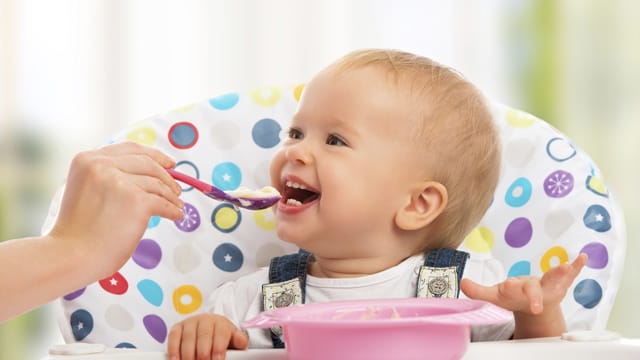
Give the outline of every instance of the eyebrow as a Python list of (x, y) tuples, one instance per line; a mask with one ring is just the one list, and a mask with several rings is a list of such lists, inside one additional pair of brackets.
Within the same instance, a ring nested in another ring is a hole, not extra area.
[[(341, 134), (353, 140), (354, 139), (360, 138), (360, 132), (358, 129), (351, 125), (351, 122), (342, 118), (333, 116), (331, 117), (323, 117), (322, 122), (323, 122), (322, 126), (328, 129), (331, 134), (332, 129)], [(308, 117), (300, 113), (296, 113), (292, 118), (289, 128), (295, 128), (299, 125), (295, 121), (304, 121), (302, 120)]]
[(336, 117), (328, 117), (326, 123), (327, 127), (337, 129), (341, 133), (350, 138), (359, 137), (360, 132), (357, 128), (353, 126), (351, 122), (342, 118)]

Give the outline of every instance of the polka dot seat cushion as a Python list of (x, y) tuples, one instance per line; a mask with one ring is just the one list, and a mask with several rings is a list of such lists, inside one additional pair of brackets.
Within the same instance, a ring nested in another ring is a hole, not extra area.
[[(504, 150), (503, 173), (491, 207), (479, 226), (466, 239), (462, 248), (472, 253), (472, 259), (486, 262), (506, 276), (540, 275), (551, 266), (572, 260), (582, 251), (591, 255), (587, 265), (562, 304), (572, 329), (604, 328), (620, 279), (625, 240), (622, 217), (594, 164), (564, 136), (546, 123), (525, 113), (496, 104), (493, 110), (501, 131)], [(150, 219), (147, 229), (131, 259), (115, 274), (61, 298), (60, 326), (65, 340), (102, 343), (112, 347), (134, 347), (147, 350), (165, 350), (168, 331), (172, 324), (190, 315), (205, 311), (203, 305), (209, 293), (222, 283), (267, 265), (270, 257), (297, 250), (290, 245), (278, 241), (274, 232), (274, 219), (271, 210), (249, 211), (211, 200), (186, 185), (181, 198), (185, 201), (185, 218), (176, 222), (155, 217)], [(282, 140), (301, 93), (302, 86), (281, 88), (263, 88), (244, 93), (228, 93), (153, 117), (133, 125), (116, 136), (114, 142), (129, 140), (159, 148), (177, 159), (177, 169), (227, 190), (243, 186), (258, 188), (269, 184), (269, 160)], [(54, 222), (60, 195), (53, 200), (51, 213), (44, 227), (45, 231)]]

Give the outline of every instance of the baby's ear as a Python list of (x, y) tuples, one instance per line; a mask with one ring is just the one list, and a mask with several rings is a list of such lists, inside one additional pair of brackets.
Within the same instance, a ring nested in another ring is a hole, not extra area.
[(448, 200), (448, 195), (446, 187), (440, 183), (432, 181), (428, 181), (419, 184), (415, 189), (402, 207), (396, 212), (395, 221), (396, 225), (401, 229), (406, 230), (416, 230), (425, 227), (434, 221), (443, 212)]

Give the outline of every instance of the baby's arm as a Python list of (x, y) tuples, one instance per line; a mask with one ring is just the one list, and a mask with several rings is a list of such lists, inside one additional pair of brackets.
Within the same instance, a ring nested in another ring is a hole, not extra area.
[(462, 291), (470, 298), (484, 300), (514, 312), (515, 324), (514, 339), (558, 336), (566, 331), (566, 326), (561, 308), (561, 303), (568, 289), (587, 262), (587, 254), (581, 254), (570, 264), (564, 264), (549, 270), (540, 278), (532, 276), (526, 276), (509, 278), (502, 283), (488, 287), (480, 285), (468, 279), (463, 279), (461, 286)]
[(215, 359), (224, 359), (226, 354), (226, 350), (230, 348), (235, 349), (246, 349), (248, 344), (248, 338), (246, 334), (235, 326), (230, 320), (223, 316), (214, 314), (200, 314), (188, 318), (174, 325), (171, 330), (168, 337), (168, 354), (170, 360)]

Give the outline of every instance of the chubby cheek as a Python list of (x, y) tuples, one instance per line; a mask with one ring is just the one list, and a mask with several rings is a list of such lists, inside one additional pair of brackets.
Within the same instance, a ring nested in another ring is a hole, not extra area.
[(270, 172), (271, 186), (279, 188), (280, 184), (280, 180), (282, 169), (286, 161), (284, 152), (283, 150), (279, 150), (272, 159), (270, 165)]

